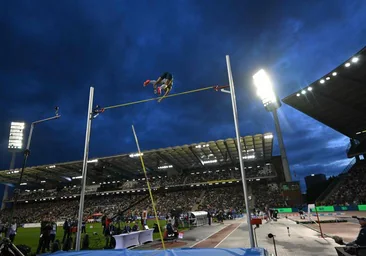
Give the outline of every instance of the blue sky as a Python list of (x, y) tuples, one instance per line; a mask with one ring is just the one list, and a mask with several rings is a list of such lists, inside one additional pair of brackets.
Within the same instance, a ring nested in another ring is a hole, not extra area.
[[(75, 1), (67, 0), (63, 1), (1, 1), (0, 6), (0, 79), (2, 107), (0, 133), (0, 169), (8, 169), (11, 155), (6, 150), (10, 121), (30, 122), (53, 115), (53, 106), (60, 106), (62, 119), (37, 126), (31, 146), (32, 153), (28, 165), (46, 164), (82, 159), (89, 88), (92, 83), (95, 87), (95, 103), (105, 106), (153, 97), (151, 88), (142, 88), (143, 81), (150, 78), (155, 80), (164, 70), (173, 73), (175, 78), (174, 93), (217, 84), (223, 85), (228, 84), (225, 55), (230, 55), (237, 96), (241, 135), (275, 132), (272, 116), (264, 110), (254, 91), (251, 77), (260, 68), (264, 68), (271, 74), (278, 96), (282, 98), (309, 84), (340, 64), (363, 47), (366, 41), (366, 1), (262, 1), (218, 0), (202, 1), (198, 0), (150, 1)], [(143, 150), (226, 138), (235, 136), (230, 98), (228, 94), (207, 91), (164, 100), (161, 104), (153, 102), (107, 111), (93, 123), (90, 156), (105, 156), (136, 151), (131, 128), (134, 123)], [(349, 139), (340, 134), (284, 104), (279, 113), (291, 170), (301, 179), (308, 174), (321, 172), (331, 176), (343, 170), (350, 160), (346, 158), (345, 149)], [(279, 154), (278, 144), (275, 140), (274, 153)], [(22, 165), (20, 155), (16, 166)]]

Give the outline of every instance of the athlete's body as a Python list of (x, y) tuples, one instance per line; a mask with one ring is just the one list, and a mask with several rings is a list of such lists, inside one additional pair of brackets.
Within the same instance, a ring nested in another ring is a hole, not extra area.
[[(161, 91), (163, 90), (165, 91), (164, 95), (157, 101), (159, 102), (167, 96), (171, 90), (173, 85), (173, 76), (172, 74), (168, 72), (164, 72), (157, 80), (147, 80), (144, 82), (144, 86), (146, 86), (149, 84), (153, 84), (155, 94), (161, 95)], [(162, 85), (158, 87), (157, 87), (160, 83)]]

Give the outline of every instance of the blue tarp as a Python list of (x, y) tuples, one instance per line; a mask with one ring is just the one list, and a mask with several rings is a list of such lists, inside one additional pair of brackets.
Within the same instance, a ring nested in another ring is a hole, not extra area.
[(199, 256), (203, 255), (218, 256), (267, 256), (268, 254), (266, 250), (261, 248), (220, 248), (212, 249), (214, 248), (201, 249), (182, 248), (178, 249), (158, 250), (129, 250), (125, 249), (119, 250), (90, 250), (75, 252), (62, 252), (62, 251), (47, 255), (64, 256), (105, 256), (109, 255), (114, 256)]

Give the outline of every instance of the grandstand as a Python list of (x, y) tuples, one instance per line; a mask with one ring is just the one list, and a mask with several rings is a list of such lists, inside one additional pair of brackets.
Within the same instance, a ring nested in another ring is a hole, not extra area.
[(343, 63), (303, 89), (288, 96), (281, 101), (313, 118), (350, 138), (351, 142), (347, 150), (348, 157), (356, 157), (358, 158), (366, 153), (366, 120), (365, 116), (366, 110), (366, 105), (363, 103), (366, 96), (366, 75), (365, 71), (366, 65), (366, 47), (365, 47)]
[(366, 105), (363, 103), (366, 96), (366, 46), (358, 52), (337, 67), (309, 85), (301, 90), (290, 95), (283, 99), (283, 102), (328, 126), (351, 139), (346, 151), (348, 158), (354, 158), (350, 163), (331, 185), (320, 196), (317, 201), (322, 204), (335, 204), (339, 205), (356, 204), (361, 204), (366, 202), (366, 187), (364, 183), (365, 177), (366, 131)]
[[(239, 164), (239, 158), (235, 139), (230, 139), (173, 147), (155, 150), (144, 151), (143, 154), (145, 164), (149, 173), (155, 175), (178, 174), (188, 173), (193, 170), (197, 172), (206, 170), (212, 167), (231, 168)], [(97, 184), (102, 182), (115, 181), (125, 179), (135, 179), (143, 177), (143, 172), (138, 157), (139, 155), (135, 153), (106, 157), (89, 160), (87, 183), (89, 185)], [(34, 187), (53, 185), (67, 181), (71, 184), (80, 184), (77, 180), (81, 178), (82, 160), (79, 161), (31, 167), (25, 169), (23, 180), (27, 187)], [(242, 137), (241, 140), (245, 162), (253, 165), (254, 170), (259, 166), (264, 167), (266, 163), (270, 162), (272, 158), (273, 135), (270, 133)], [(0, 178), (3, 182), (12, 183), (16, 183), (21, 169), (0, 171)]]
[[(189, 212), (201, 210), (208, 211), (214, 216), (221, 214), (226, 218), (239, 215), (245, 212), (244, 199), (236, 140), (229, 138), (224, 140), (213, 141), (146, 151), (142, 152), (148, 171), (148, 178), (150, 182), (157, 207), (157, 212), (160, 218), (164, 218), (176, 210), (186, 216)], [(150, 219), (154, 214), (149, 196), (145, 177), (142, 172), (136, 153), (90, 159), (88, 166), (88, 172), (83, 220), (93, 220), (95, 215), (113, 217), (122, 215), (126, 218), (137, 219), (145, 210)], [(67, 219), (74, 223), (77, 218), (81, 188), (80, 184), (82, 161), (31, 167), (25, 169), (15, 217), (19, 224), (39, 223), (46, 219), (52, 219), (60, 225)], [(241, 140), (248, 184), (249, 201), (251, 210), (259, 209), (263, 210), (267, 207), (284, 207), (286, 203), (281, 192), (281, 182), (285, 181), (281, 164), (281, 156), (272, 156), (273, 138), (273, 133), (266, 133), (242, 137)], [(0, 171), (0, 178), (10, 183), (16, 182), (19, 174), (19, 169)], [(0, 222), (5, 223), (9, 218), (11, 210), (7, 208), (0, 212)], [(9, 207), (14, 199), (10, 196), (5, 201)], [(33, 240), (34, 247), (38, 236), (34, 236)], [(24, 239), (23, 230), (18, 239)]]
[[(205, 142), (142, 152), (152, 187), (158, 198), (158, 208), (160, 213), (167, 214), (172, 207), (179, 206), (186, 211), (211, 208), (223, 210), (234, 209), (243, 210), (244, 204), (237, 148), (235, 139), (230, 138), (223, 140)], [(131, 203), (142, 200), (138, 205), (134, 205), (133, 211), (137, 213), (150, 208), (147, 198), (147, 185), (138, 160), (138, 154), (132, 153), (89, 160), (86, 193), (86, 214), (101, 211), (115, 214), (119, 211), (131, 210)], [(82, 161), (73, 162), (31, 167), (25, 168), (23, 183), (18, 201), (20, 205), (30, 211), (25, 211), (18, 217), (25, 221), (39, 221), (42, 217), (40, 204), (47, 203), (48, 208), (52, 208), (62, 199), (64, 207), (57, 208), (61, 217), (75, 218), (80, 191), (80, 184)], [(252, 208), (257, 207), (265, 207), (267, 203), (275, 204), (279, 206), (284, 204), (280, 192), (280, 182), (284, 181), (283, 174), (277, 175), (282, 171), (278, 157), (272, 157), (273, 137), (271, 133), (241, 137), (246, 174), (250, 184), (249, 188)], [(9, 183), (16, 182), (19, 169), (0, 171), (0, 178)], [(6, 202), (11, 203), (13, 198), (9, 197)], [(103, 206), (99, 203), (103, 195)], [(268, 190), (268, 183), (272, 189)], [(185, 200), (187, 197), (194, 200)]]

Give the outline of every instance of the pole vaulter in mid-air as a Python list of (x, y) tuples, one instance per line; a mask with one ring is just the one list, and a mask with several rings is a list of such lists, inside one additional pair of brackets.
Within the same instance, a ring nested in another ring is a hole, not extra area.
[(146, 80), (143, 84), (145, 88), (148, 84), (153, 84), (154, 90), (154, 94), (161, 95), (162, 90), (165, 91), (164, 95), (152, 98), (130, 102), (104, 107), (97, 105), (93, 110), (93, 118), (95, 118), (106, 110), (109, 109), (117, 108), (143, 103), (156, 100), (160, 102), (165, 98), (173, 97), (193, 93), (212, 89), (216, 91), (228, 92), (223, 89), (229, 87), (229, 85), (220, 86), (218, 85), (210, 86), (196, 89), (177, 93), (168, 95), (171, 92), (173, 84), (173, 76), (170, 72), (165, 72), (156, 80)]
[[(109, 109), (119, 108), (137, 104), (139, 104), (157, 100), (160, 102), (163, 98), (174, 97), (212, 89), (226, 93), (230, 93), (231, 97), (234, 122), (235, 127), (241, 174), (246, 212), (250, 212), (247, 194), (247, 190), (246, 175), (244, 170), (244, 166), (242, 154), (243, 151), (241, 147), (242, 144), (239, 129), (239, 125), (234, 84), (232, 74), (229, 55), (226, 55), (227, 70), (228, 70), (229, 85), (221, 86), (217, 85), (200, 88), (168, 95), (172, 88), (173, 81), (173, 77), (170, 73), (166, 72), (154, 82), (149, 80), (145, 81), (144, 86), (146, 86), (152, 82), (157, 94), (161, 95), (161, 90), (165, 91), (164, 96), (124, 103), (115, 105), (111, 105), (103, 108), (98, 105), (93, 109), (94, 87), (90, 87), (86, 130), (82, 175), (82, 183), (80, 197), (76, 243), (76, 251), (80, 251), (81, 239), (81, 228), (84, 210), (84, 202), (87, 172), (87, 168), (89, 156), (90, 136), (91, 132), (92, 120), (100, 114)], [(249, 234), (251, 247), (254, 248), (255, 244), (252, 227), (249, 224)], [(138, 149), (142, 166), (144, 169), (144, 163), (135, 131), (133, 126), (132, 126)], [(165, 249), (163, 238), (160, 227), (159, 228), (159, 232), (163, 247)], [(148, 184), (151, 202), (154, 202), (152, 196), (151, 189)], [(251, 218), (250, 214), (247, 214), (247, 223), (251, 223)], [(160, 225), (157, 214), (155, 211), (155, 216), (157, 224)], [(230, 87), (230, 92), (223, 89), (228, 87)], [(157, 90), (157, 84), (163, 84), (160, 86)], [(145, 171), (144, 170), (146, 176), (146, 169)]]
[[(160, 102), (165, 98), (169, 93), (172, 89), (173, 83), (173, 76), (172, 74), (168, 72), (164, 72), (157, 80), (149, 80), (149, 79), (144, 82), (144, 87), (150, 84), (153, 84), (154, 92), (156, 94), (161, 95), (162, 90), (166, 91), (165, 92), (164, 95), (157, 101)], [(157, 87), (158, 84), (161, 84), (161, 86)]]

